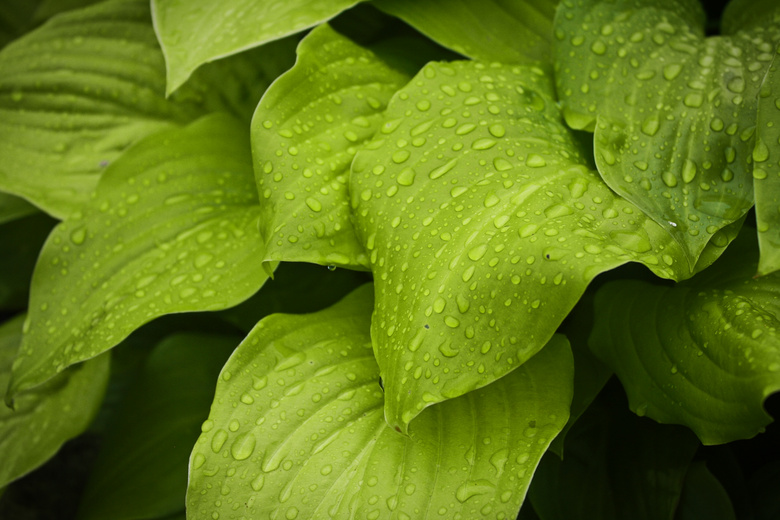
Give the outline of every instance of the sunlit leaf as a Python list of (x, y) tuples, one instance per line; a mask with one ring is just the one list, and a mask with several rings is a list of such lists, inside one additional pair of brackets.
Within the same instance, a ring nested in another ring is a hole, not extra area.
[(191, 519), (276, 518), (391, 518), (423, 520), (437, 518), (515, 518), (539, 458), (565, 422), (571, 397), (572, 359), (566, 340), (559, 336), (521, 369), (485, 388), (427, 410), (412, 426), (409, 437), (398, 434), (384, 422), (378, 368), (373, 357), (368, 329), (372, 297), (370, 286), (364, 286), (328, 310), (305, 316), (275, 315), (263, 320), (241, 344), (223, 369), (210, 415), (192, 454), (188, 507)]
[(552, 26), (557, 0), (428, 0), (424, 1), (410, 0), (379, 0), (371, 3), (386, 12), (398, 17), (442, 45), (471, 58), (488, 61), (498, 61), (506, 63), (528, 63), (532, 61), (549, 62), (552, 54)]
[(341, 35), (325, 24), (313, 30), (299, 45), (297, 65), (273, 84), (263, 97), (254, 116), (252, 126), (252, 146), (258, 190), (264, 199), (261, 231), (266, 241), (266, 260), (302, 261), (362, 269), (367, 269), (367, 257), (352, 228), (347, 187), (349, 167), (358, 148), (377, 131), (382, 121), (382, 113), (392, 94), (408, 81), (416, 70), (412, 61), (390, 52), (376, 54)]
[(355, 4), (360, 0), (266, 0), (259, 2), (252, 0), (223, 0), (216, 2), (205, 0), (192, 0), (185, 2), (174, 0), (152, 0), (152, 6), (155, 28), (165, 56), (167, 71), (167, 94), (172, 93), (185, 83), (195, 69), (206, 63), (288, 36), (326, 21)]
[(573, 427), (568, 436), (563, 461), (553, 454), (547, 454), (540, 463), (529, 493), (529, 498), (541, 520), (649, 520), (672, 519), (683, 489), (683, 485), (692, 459), (698, 447), (695, 437), (683, 428), (659, 424), (632, 415), (620, 407), (621, 401), (609, 401), (602, 398), (596, 401)]
[[(14, 410), (0, 405), (0, 483), (1, 487), (35, 469), (55, 454), (64, 442), (80, 434), (86, 429), (101, 403), (109, 372), (109, 357), (105, 355), (68, 370), (40, 387), (17, 396)], [(21, 341), (24, 316), (20, 316), (0, 325), (0, 389), (5, 389), (10, 377), (13, 360)]]
[[(127, 147), (152, 133), (187, 123), (212, 110), (233, 109), (246, 118), (271, 78), (263, 79), (264, 66), (246, 67), (258, 63), (258, 57), (238, 57), (236, 61), (205, 70), (187, 88), (168, 100), (164, 96), (165, 74), (163, 57), (152, 28), (148, 0), (111, 0), (94, 6), (56, 16), (44, 25), (0, 50), (0, 156), (4, 157), (0, 169), (0, 189), (24, 197), (59, 219), (66, 217), (87, 201), (101, 174)], [(269, 60), (272, 75), (279, 71), (279, 65)], [(279, 53), (279, 61), (290, 54)]]
[(766, 397), (780, 388), (780, 272), (755, 279), (756, 251), (749, 232), (714, 265), (694, 278), (672, 288), (631, 280), (610, 282), (596, 296), (596, 321), (590, 344), (595, 353), (616, 372), (627, 392), (632, 410), (661, 422), (682, 424), (691, 428), (706, 445), (753, 437), (772, 420), (762, 406)]
[(389, 104), (382, 129), (353, 161), (350, 189), (356, 229), (368, 252), (376, 285), (376, 304), (371, 333), (387, 394), (386, 416), (391, 425), (404, 429), (424, 407), (484, 386), (521, 365), (544, 345), (596, 275), (630, 261), (641, 262), (664, 279), (690, 276), (685, 256), (674, 240), (632, 204), (614, 194), (593, 171), (589, 170), (570, 132), (563, 125), (548, 78), (535, 68), (458, 62), (427, 65)]
[(761, 252), (758, 268), (758, 274), (767, 274), (780, 269), (780, 46), (778, 46), (772, 63), (763, 82), (759, 95), (758, 104), (757, 136), (752, 158), (754, 162), (753, 174), (759, 244)]
[[(595, 131), (595, 156), (600, 173), (612, 189), (636, 204), (681, 243), (692, 266), (715, 232), (742, 217), (753, 204), (751, 165), (755, 127), (758, 90), (780, 36), (780, 3), (760, 13), (760, 23), (742, 27), (731, 27), (732, 34), (708, 38), (704, 37), (704, 17), (699, 0), (568, 0), (562, 3), (555, 19), (557, 88), (569, 126)], [(758, 2), (743, 6), (759, 10)]]
[(188, 458), (213, 399), (215, 381), (223, 365), (238, 342), (230, 337), (201, 335), (175, 335), (158, 345), (147, 360), (143, 369), (127, 390), (126, 398), (114, 415), (101, 445), (101, 449), (81, 501), (79, 520), (120, 520), (158, 518), (182, 510), (185, 504)]
[(56, 227), (43, 248), (33, 277), (27, 330), (14, 370), (11, 393), (39, 384), (71, 364), (92, 357), (112, 347), (144, 323), (167, 313), (222, 309), (239, 303), (255, 293), (268, 277), (259, 260), (264, 249), (257, 231), (258, 209), (249, 146), (244, 125), (226, 115), (213, 115), (202, 119), (185, 128), (158, 134), (141, 142), (107, 169), (92, 201), (84, 209)]

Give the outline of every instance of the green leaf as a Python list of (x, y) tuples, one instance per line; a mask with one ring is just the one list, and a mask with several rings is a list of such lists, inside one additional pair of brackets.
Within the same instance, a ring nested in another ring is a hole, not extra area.
[(15, 368), (9, 397), (20, 390), (41, 383), (69, 365), (94, 356), (114, 346), (142, 324), (168, 313), (223, 309), (239, 303), (257, 291), (268, 277), (260, 262), (264, 249), (257, 233), (258, 206), (252, 173), (251, 158), (244, 125), (226, 115), (214, 114), (185, 127), (152, 136), (135, 146), (107, 169), (90, 204), (55, 228), (44, 246), (33, 277), (27, 330)]
[(160, 343), (151, 354), (139, 376), (128, 389), (125, 400), (114, 415), (82, 498), (79, 514), (79, 520), (159, 518), (184, 509), (187, 484), (187, 466), (190, 452), (200, 432), (200, 426), (207, 416), (214, 392), (214, 384), (224, 363), (239, 341), (229, 337), (200, 335), (174, 335)]
[(408, 81), (417, 69), (400, 57), (374, 52), (351, 41), (325, 24), (313, 30), (299, 45), (297, 64), (273, 84), (263, 97), (254, 116), (252, 126), (252, 142), (258, 191), (264, 197), (261, 230), (266, 242), (266, 260), (301, 261), (367, 270), (368, 261), (362, 246), (357, 240), (351, 222), (347, 187), (349, 167), (356, 152), (379, 128), (386, 105), (393, 93)]
[(371, 3), (382, 10), (401, 19), (438, 43), (465, 56), (479, 60), (509, 63), (550, 62), (552, 53), (552, 26), (557, 0), (428, 0), (424, 1), (410, 0), (379, 0)]
[(0, 49), (9, 42), (21, 36), (29, 27), (37, 7), (37, 2), (34, 0), (4, 0), (0, 5)]
[[(15, 411), (0, 405), (0, 458), (3, 462), (0, 466), (0, 488), (41, 465), (56, 453), (64, 442), (82, 433), (92, 420), (101, 402), (109, 372), (109, 356), (102, 356), (72, 368), (32, 391), (18, 395), (15, 401)], [(11, 375), (12, 361), (20, 345), (24, 316), (21, 315), (0, 325), (0, 388), (5, 388)]]
[(596, 299), (596, 319), (590, 345), (594, 352), (615, 371), (627, 392), (632, 410), (661, 422), (687, 425), (696, 433), (704, 444), (716, 444), (752, 437), (761, 431), (772, 419), (761, 406), (765, 398), (780, 388), (780, 272), (754, 279), (757, 259), (748, 234), (712, 267), (690, 280), (673, 287), (664, 287), (628, 280), (611, 282), (599, 290)]
[(4, 250), (0, 257), (0, 310), (23, 310), (27, 308), (31, 280), (35, 263), (42, 246), (55, 223), (52, 219), (45, 215), (39, 214), (0, 225), (0, 249)]
[(541, 461), (529, 492), (529, 498), (541, 520), (669, 520), (673, 518), (691, 461), (698, 447), (695, 437), (684, 428), (662, 425), (632, 415), (621, 408), (621, 402), (608, 402), (600, 397), (575, 425), (567, 437), (565, 456), (562, 460), (549, 452)]
[(629, 202), (615, 195), (586, 164), (570, 132), (563, 125), (548, 78), (537, 68), (456, 62), (447, 64), (428, 64), (389, 104), (384, 125), (373, 141), (357, 154), (352, 166), (350, 189), (356, 229), (369, 254), (376, 286), (376, 303), (371, 333), (387, 394), (386, 416), (391, 425), (404, 429), (424, 407), (484, 386), (521, 365), (544, 345), (596, 275), (630, 261), (641, 262), (664, 279), (690, 276), (684, 255), (673, 239)]
[(260, 2), (253, 0), (225, 0), (218, 2), (206, 0), (193, 0), (186, 2), (170, 0), (151, 0), (155, 29), (165, 56), (167, 71), (167, 94), (172, 93), (185, 83), (192, 73), (203, 64), (253, 48), (317, 25), (330, 19), (360, 0), (267, 0)]
[(763, 275), (780, 270), (780, 99), (780, 47), (779, 45), (765, 77), (759, 94), (758, 103), (757, 135), (752, 157), (754, 164), (753, 170), (756, 216), (761, 254), (758, 267), (758, 273)]
[(571, 395), (572, 361), (566, 340), (560, 335), (522, 369), (486, 388), (427, 410), (413, 426), (409, 436), (399, 435), (384, 422), (378, 368), (372, 354), (369, 327), (372, 293), (368, 284), (328, 310), (305, 316), (275, 315), (261, 321), (228, 361), (218, 382), (214, 405), (191, 457), (188, 509), (191, 518), (237, 519), (242, 517), (315, 518), (396, 518), (403, 519), (516, 517), (538, 460), (567, 417)]
[(717, 479), (708, 469), (704, 461), (696, 461), (691, 464), (686, 475), (678, 506), (673, 520), (696, 520), (705, 518), (709, 520), (736, 520), (736, 516), (728, 493)]
[(35, 213), (39, 210), (23, 199), (12, 195), (0, 192), (0, 224), (3, 224)]
[(265, 60), (264, 56), (240, 57), (204, 70), (189, 87), (167, 101), (164, 96), (165, 74), (163, 57), (152, 28), (148, 2), (141, 0), (113, 0), (84, 9), (60, 15), (0, 51), (0, 156), (4, 157), (0, 170), (0, 189), (23, 197), (57, 218), (67, 217), (87, 202), (102, 172), (130, 145), (155, 132), (185, 124), (212, 110), (236, 110), (243, 117), (247, 116), (272, 78), (264, 77), (267, 61), (270, 75), (282, 70), (276, 61), (289, 59), (291, 49), (274, 60)]
[(555, 20), (556, 83), (568, 125), (595, 131), (595, 155), (600, 174), (611, 188), (640, 207), (682, 245), (692, 267), (714, 233), (742, 217), (753, 204), (751, 166), (756, 114), (756, 94), (780, 35), (780, 10), (775, 2), (772, 10), (761, 13), (761, 24), (724, 36), (705, 38), (703, 28), (704, 17), (698, 0), (619, 0), (613, 3), (602, 0), (572, 0), (562, 3)]

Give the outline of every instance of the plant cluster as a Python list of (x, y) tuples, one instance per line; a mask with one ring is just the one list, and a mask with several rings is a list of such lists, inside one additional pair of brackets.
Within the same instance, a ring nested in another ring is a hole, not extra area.
[(780, 389), (780, 10), (777, 0), (735, 0), (709, 17), (698, 0), (230, 0), (11, 0), (0, 6), (0, 386), (5, 402), (0, 419), (0, 517), (19, 518), (49, 507), (79, 520), (182, 519), (528, 519), (768, 519), (780, 516), (780, 461), (767, 398)]

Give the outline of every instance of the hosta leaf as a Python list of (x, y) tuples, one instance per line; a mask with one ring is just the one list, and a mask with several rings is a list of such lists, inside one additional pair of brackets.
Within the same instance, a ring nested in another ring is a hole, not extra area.
[[(541, 461), (529, 492), (529, 498), (541, 520), (672, 520), (683, 492), (686, 475), (698, 447), (695, 437), (684, 428), (658, 424), (632, 415), (621, 407), (621, 401), (606, 401), (602, 395), (574, 426), (567, 437), (565, 456), (562, 460), (549, 452)], [(697, 518), (710, 518), (704, 514)]]
[(351, 41), (325, 24), (313, 30), (299, 45), (297, 65), (276, 81), (263, 97), (254, 116), (252, 126), (252, 144), (258, 190), (264, 199), (261, 231), (266, 241), (266, 260), (300, 261), (365, 269), (368, 262), (362, 246), (357, 240), (352, 227), (347, 189), (349, 166), (358, 148), (377, 131), (381, 123), (381, 114), (392, 94), (408, 81), (416, 70), (400, 57), (377, 54)]
[(737, 520), (729, 495), (723, 486), (709, 470), (703, 461), (695, 461), (688, 469), (677, 509), (673, 520), (696, 520), (704, 518), (712, 520)]
[(706, 445), (753, 437), (772, 419), (761, 406), (766, 397), (780, 388), (780, 272), (754, 279), (756, 264), (754, 251), (743, 240), (708, 270), (675, 287), (661, 287), (638, 281), (615, 281), (604, 286), (596, 296), (596, 321), (590, 344), (595, 353), (616, 372), (627, 392), (632, 410), (661, 422), (682, 424), (691, 428)]
[(692, 266), (714, 233), (743, 216), (753, 204), (751, 166), (756, 114), (756, 95), (780, 35), (780, 4), (774, 3), (772, 10), (761, 13), (761, 23), (722, 37), (704, 38), (702, 9), (698, 0), (566, 0), (556, 15), (556, 81), (567, 122), (573, 127), (595, 130), (595, 155), (600, 174), (613, 190), (635, 203), (681, 243)]
[(442, 45), (471, 58), (488, 61), (498, 61), (506, 63), (527, 63), (531, 61), (549, 62), (552, 54), (552, 26), (557, 0), (429, 0), (422, 2), (414, 0), (379, 0), (371, 3), (386, 12), (403, 20)]
[(36, 213), (38, 210), (33, 205), (21, 198), (16, 196), (0, 192), (0, 224), (4, 224), (11, 221)]
[(29, 26), (37, 8), (37, 2), (33, 0), (4, 0), (0, 5), (0, 49), (9, 42), (22, 35)]
[(778, 46), (772, 63), (763, 82), (758, 101), (757, 139), (753, 153), (754, 168), (753, 172), (759, 245), (761, 252), (758, 268), (758, 274), (767, 274), (780, 269), (780, 46)]
[(114, 415), (82, 498), (79, 515), (80, 520), (114, 520), (158, 518), (184, 509), (187, 483), (187, 467), (190, 451), (200, 432), (200, 426), (207, 416), (214, 392), (214, 384), (224, 363), (239, 342), (231, 337), (200, 335), (173, 335), (158, 345), (147, 360), (143, 369), (127, 391), (126, 398)]
[[(42, 464), (57, 452), (64, 442), (80, 434), (86, 429), (101, 403), (109, 372), (109, 357), (105, 355), (68, 370), (45, 384), (16, 398), (14, 410), (0, 406), (0, 470), (0, 488), (26, 474)], [(20, 343), (22, 335), (23, 315), (0, 325), (0, 388), (5, 388), (10, 378), (12, 362)]]
[(630, 261), (642, 262), (662, 278), (677, 278), (689, 276), (684, 254), (672, 238), (634, 206), (616, 195), (587, 167), (571, 134), (563, 126), (548, 79), (536, 68), (457, 62), (449, 64), (429, 64), (390, 101), (381, 131), (353, 160), (350, 189), (357, 231), (369, 254), (376, 287), (376, 304), (371, 332), (385, 385), (387, 420), (402, 429), (426, 406), (489, 384), (533, 356), (546, 343), (595, 275)]
[[(170, 99), (164, 97), (165, 74), (163, 57), (152, 29), (148, 2), (141, 0), (114, 0), (60, 15), (0, 51), (0, 156), (4, 157), (0, 170), (0, 189), (24, 197), (56, 217), (65, 218), (87, 201), (106, 165), (114, 161), (128, 146), (151, 133), (187, 123), (213, 109), (237, 109), (245, 116), (254, 106), (268, 80), (262, 78), (263, 65), (247, 71), (247, 64), (258, 62), (244, 57), (203, 72), (189, 87)], [(249, 103), (241, 103), (241, 96), (254, 96)], [(279, 67), (272, 63), (271, 71), (275, 73)]]
[(274, 315), (260, 322), (232, 356), (221, 373), (212, 410), (191, 457), (188, 508), (191, 519), (286, 518), (397, 518), (401, 519), (462, 518), (515, 518), (539, 458), (566, 421), (571, 397), (572, 359), (566, 340), (559, 335), (527, 365), (491, 386), (427, 410), (414, 424), (408, 437), (395, 432), (384, 422), (378, 369), (372, 353), (369, 326), (372, 295), (368, 284), (327, 310), (306, 316)]
[(44, 214), (39, 214), (0, 225), (0, 248), (3, 252), (0, 256), (0, 310), (23, 310), (27, 308), (30, 284), (34, 266), (39, 253), (46, 238), (56, 222)]
[(92, 201), (82, 210), (56, 227), (45, 244), (33, 277), (27, 331), (15, 364), (11, 394), (44, 381), (67, 366), (111, 348), (143, 324), (161, 315), (177, 312), (221, 309), (237, 304), (255, 293), (268, 277), (259, 260), (264, 250), (256, 230), (259, 212), (252, 174), (251, 158), (244, 125), (226, 115), (212, 115), (183, 128), (154, 135), (140, 143), (107, 169)]
[(208, 62), (244, 51), (298, 32), (326, 21), (355, 4), (360, 0), (267, 0), (260, 2), (253, 0), (225, 0), (218, 2), (206, 0), (193, 0), (186, 2), (171, 0), (152, 0), (152, 6), (155, 28), (165, 56), (167, 71), (167, 93), (172, 93), (180, 87), (198, 67)]

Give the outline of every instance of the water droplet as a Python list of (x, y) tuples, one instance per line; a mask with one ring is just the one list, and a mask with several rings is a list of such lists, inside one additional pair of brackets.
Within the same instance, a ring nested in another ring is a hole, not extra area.
[(682, 178), (685, 183), (689, 183), (693, 181), (697, 172), (697, 166), (695, 162), (689, 159), (685, 159), (682, 171)]
[(413, 184), (415, 177), (415, 171), (411, 168), (404, 168), (398, 175), (397, 180), (396, 178), (397, 183), (403, 186), (410, 186)]
[(475, 496), (490, 493), (496, 488), (492, 483), (483, 479), (481, 479), (476, 481), (464, 483), (456, 490), (456, 498), (459, 502), (463, 503)]
[(541, 156), (537, 154), (529, 154), (529, 155), (526, 161), (526, 165), (533, 168), (543, 167), (546, 166), (546, 160)]
[(254, 435), (250, 432), (245, 432), (237, 436), (230, 449), (231, 456), (238, 461), (244, 460), (250, 457), (255, 450), (256, 442)]
[(458, 159), (456, 158), (451, 160), (445, 164), (432, 170), (429, 174), (430, 179), (434, 180), (442, 176), (451, 170), (457, 165)]
[(311, 197), (307, 197), (305, 201), (307, 205), (312, 211), (319, 212), (322, 210), (322, 206), (319, 200), (316, 199)]
[(82, 227), (79, 227), (71, 233), (70, 238), (75, 245), (79, 245), (83, 244), (86, 239), (86, 228)]
[(213, 453), (219, 453), (228, 438), (228, 433), (222, 429), (217, 430), (212, 439), (211, 446)]

